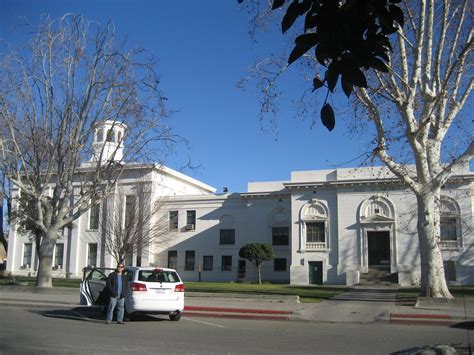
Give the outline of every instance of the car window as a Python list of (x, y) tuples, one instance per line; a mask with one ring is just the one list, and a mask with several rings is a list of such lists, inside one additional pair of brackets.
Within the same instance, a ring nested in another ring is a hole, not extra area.
[(114, 270), (96, 270), (98, 269), (94, 270), (89, 274), (88, 279), (90, 281), (106, 281), (108, 276)]
[(141, 281), (149, 282), (172, 283), (180, 282), (180, 280), (176, 272), (171, 271), (155, 270), (140, 270), (138, 276), (138, 280)]

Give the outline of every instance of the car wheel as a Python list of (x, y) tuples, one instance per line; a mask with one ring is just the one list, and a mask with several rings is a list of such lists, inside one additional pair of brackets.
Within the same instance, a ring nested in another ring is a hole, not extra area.
[(128, 311), (126, 306), (125, 305), (124, 319), (130, 321), (132, 321), (134, 318), (134, 313)]
[(183, 312), (175, 312), (177, 313), (173, 313), (169, 315), (170, 320), (173, 321), (179, 321), (181, 319), (182, 313)]

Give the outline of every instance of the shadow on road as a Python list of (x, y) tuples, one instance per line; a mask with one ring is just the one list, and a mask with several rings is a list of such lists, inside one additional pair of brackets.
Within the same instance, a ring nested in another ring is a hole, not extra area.
[[(91, 307), (74, 307), (76, 308), (68, 309), (44, 310), (29, 310), (30, 312), (38, 314), (45, 317), (54, 318), (71, 319), (71, 320), (101, 323), (105, 322), (105, 315), (103, 311), (99, 308)], [(169, 321), (169, 318), (162, 318), (144, 314), (137, 315), (133, 315), (133, 322), (150, 322)], [(124, 320), (127, 322), (132, 322), (131, 316), (127, 315)]]
[(468, 354), (468, 349), (465, 345), (461, 344), (433, 344), (431, 345), (427, 345), (405, 349), (395, 352), (390, 353), (390, 355), (404, 355), (409, 354), (413, 355), (438, 354)]
[(460, 322), (452, 325), (449, 327), (459, 329), (473, 330), (474, 328), (474, 321), (463, 321), (465, 322)]

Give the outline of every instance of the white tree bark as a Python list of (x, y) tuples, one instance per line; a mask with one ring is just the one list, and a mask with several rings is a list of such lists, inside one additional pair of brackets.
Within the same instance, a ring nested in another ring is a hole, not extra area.
[[(442, 255), (438, 243), (440, 234), (439, 215), (440, 190), (458, 166), (467, 164), (474, 155), (474, 146), (468, 126), (469, 119), (459, 115), (472, 92), (473, 80), (471, 68), (473, 44), (472, 15), (468, 11), (468, 1), (460, 2), (421, 0), (416, 12), (412, 6), (415, 2), (406, 3), (405, 13), (409, 20), (404, 29), (399, 29), (398, 45), (394, 50), (388, 75), (377, 74), (372, 88), (358, 90), (357, 98), (365, 109), (370, 120), (375, 124), (377, 135), (377, 146), (374, 152), (387, 167), (409, 188), (415, 193), (418, 205), (418, 231), (421, 265), (422, 296), (452, 298), (445, 281)], [(459, 143), (455, 138), (447, 136), (455, 121), (460, 131), (464, 127), (467, 132), (465, 144), (453, 152), (442, 151), (448, 147), (453, 148)], [(416, 169), (415, 174), (410, 174), (398, 150), (403, 144), (404, 138), (409, 145), (411, 155), (408, 159), (414, 162)], [(386, 117), (380, 112), (387, 112), (387, 106), (391, 108), (392, 115)], [(435, 16), (437, 7), (442, 7), (442, 14)], [(447, 38), (454, 40), (448, 44)]]

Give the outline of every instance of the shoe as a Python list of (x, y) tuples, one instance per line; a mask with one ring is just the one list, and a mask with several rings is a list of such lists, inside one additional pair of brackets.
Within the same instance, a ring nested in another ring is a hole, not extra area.
[(122, 321), (118, 321), (117, 324), (123, 325), (126, 324)]
[(106, 320), (105, 322), (106, 324), (110, 324), (113, 323), (109, 320)]

